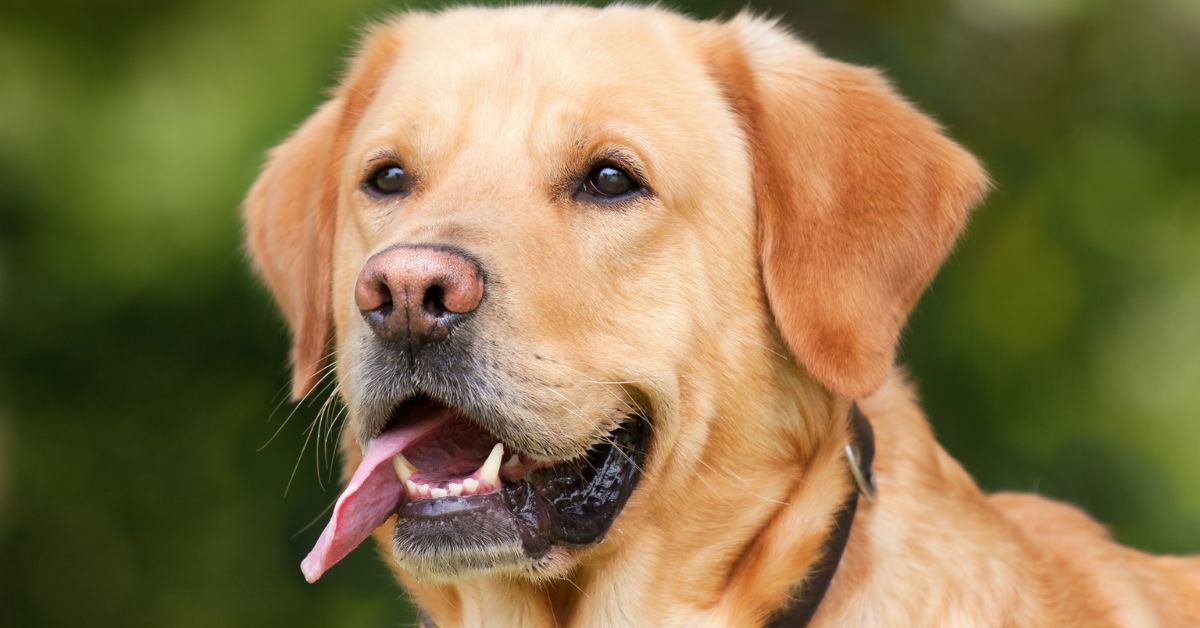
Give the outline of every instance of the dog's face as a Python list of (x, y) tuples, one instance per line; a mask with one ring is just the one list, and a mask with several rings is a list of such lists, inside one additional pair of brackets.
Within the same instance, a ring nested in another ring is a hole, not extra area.
[[(352, 409), (354, 430), (364, 442), (380, 431), (397, 403), (417, 392), (460, 407), (516, 450), (538, 462), (579, 458), (634, 413), (672, 401), (681, 365), (692, 359), (704, 311), (736, 308), (739, 300), (757, 300), (748, 159), (737, 122), (700, 66), (650, 29), (570, 14), (534, 37), (522, 27), (520, 14), (482, 19), (464, 13), (453, 18), (411, 19), (402, 24), (396, 56), (375, 80), (376, 92), (347, 140), (340, 175), (337, 234), (333, 250), (333, 307), (342, 393)], [(445, 325), (445, 337), (413, 347), (407, 329), (398, 342), (373, 328), (354, 289), (374, 255), (416, 256), (424, 264), (440, 264), (419, 250), (395, 252), (396, 246), (450, 248), (475, 267), (480, 302)], [(389, 173), (404, 180), (400, 191), (381, 194), (374, 179)]]
[(409, 16), (374, 29), (335, 96), (277, 151), (246, 203), (251, 250), (293, 328), (296, 394), (313, 387), (333, 327), (338, 387), (349, 411), (350, 484), (305, 569), (312, 580), (395, 513), (392, 543), (397, 562), (419, 577), (452, 578), (483, 569), (551, 576), (585, 556), (619, 517), (634, 529), (661, 513), (686, 509), (688, 480), (713, 467), (712, 455), (775, 438), (782, 453), (800, 445), (780, 435), (804, 429), (767, 424), (759, 417), (789, 406), (786, 396), (857, 395), (876, 387), (890, 366), (895, 337), (912, 303), (952, 241), (984, 181), (975, 163), (869, 73), (825, 60), (770, 26), (744, 17), (727, 24), (701, 24), (655, 10), (543, 8)]

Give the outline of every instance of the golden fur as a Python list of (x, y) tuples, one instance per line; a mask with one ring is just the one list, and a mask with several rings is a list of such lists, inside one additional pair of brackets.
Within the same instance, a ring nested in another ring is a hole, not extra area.
[[(245, 203), (250, 251), (293, 330), (294, 393), (310, 389), (334, 334), (339, 385), (352, 414), (343, 451), (352, 470), (361, 452), (354, 412), (361, 392), (360, 337), (366, 332), (352, 300), (354, 280), (369, 255), (397, 242), (449, 242), (478, 254), (504, 288), (493, 296), (503, 314), (486, 321), (489, 348), (515, 397), (504, 409), (527, 450), (549, 458), (577, 453), (602, 437), (622, 408), (636, 402), (654, 422), (652, 446), (640, 484), (603, 542), (584, 551), (557, 549), (535, 572), (500, 571), (420, 581), (396, 567), (398, 577), (439, 626), (754, 626), (783, 605), (812, 564), (852, 483), (841, 453), (850, 401), (856, 398), (876, 429), (878, 500), (860, 506), (845, 555), (812, 626), (1179, 626), (1200, 624), (1200, 560), (1149, 556), (1114, 544), (1103, 529), (1074, 508), (1029, 495), (985, 495), (936, 441), (892, 356), (903, 321), (988, 186), (981, 166), (872, 72), (825, 58), (771, 22), (745, 15), (723, 22), (696, 22), (660, 9), (531, 7), (406, 15), (371, 28), (343, 81), (317, 113), (276, 151)], [(618, 150), (644, 172), (654, 193), (621, 210), (580, 206), (562, 188), (598, 151)], [(411, 197), (382, 204), (358, 192), (365, 164), (381, 147), (400, 155), (418, 182)], [(386, 525), (375, 535), (389, 547)]]

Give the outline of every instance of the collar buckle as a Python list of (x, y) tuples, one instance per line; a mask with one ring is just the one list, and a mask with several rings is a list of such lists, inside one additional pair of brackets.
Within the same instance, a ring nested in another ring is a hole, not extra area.
[(863, 459), (856, 443), (847, 443), (844, 448), (844, 454), (849, 464), (850, 470), (860, 494), (869, 502), (873, 502), (876, 494), (876, 488), (870, 468), (864, 468)]

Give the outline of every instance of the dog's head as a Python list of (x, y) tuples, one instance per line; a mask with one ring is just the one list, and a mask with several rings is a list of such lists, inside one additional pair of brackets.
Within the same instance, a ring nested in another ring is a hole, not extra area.
[(341, 395), (349, 409), (349, 485), (304, 570), (312, 580), (393, 515), (395, 559), (417, 576), (447, 578), (483, 569), (545, 576), (577, 561), (608, 532), (618, 515), (632, 527), (684, 510), (679, 504), (707, 495), (695, 478), (747, 450), (764, 459), (789, 457), (814, 433), (819, 408), (878, 388), (891, 367), (897, 336), (910, 309), (948, 250), (987, 183), (977, 163), (902, 99), (874, 72), (825, 59), (772, 24), (745, 16), (723, 23), (698, 23), (655, 9), (539, 8), (414, 14), (374, 27), (333, 96), (273, 155), (245, 203), (250, 251), (293, 330), (293, 393), (300, 397), (313, 386), (332, 348)]

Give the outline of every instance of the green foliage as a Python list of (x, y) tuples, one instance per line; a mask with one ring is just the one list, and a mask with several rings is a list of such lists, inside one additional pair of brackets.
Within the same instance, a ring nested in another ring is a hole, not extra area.
[[(371, 551), (357, 552), (315, 588), (304, 584), (297, 567), (318, 529), (302, 529), (335, 498), (328, 462), (311, 442), (285, 495), (314, 407), (301, 408), (270, 445), (259, 451), (292, 410), (287, 404), (271, 415), (285, 388), (286, 333), (241, 253), (237, 206), (268, 149), (314, 109), (363, 23), (399, 7), (375, 0), (311, 1), (13, 1), (0, 6), (0, 510), (0, 606), (6, 625), (176, 626), (397, 625), (409, 620), (408, 607)], [(988, 489), (1033, 490), (1087, 507), (1123, 541), (1163, 552), (1200, 552), (1200, 243), (1200, 80), (1200, 8), (1190, 0), (945, 0), (941, 2), (858, 0), (768, 7), (833, 56), (886, 69), (899, 88), (985, 161), (997, 185), (914, 318), (902, 351), (943, 442)], [(697, 16), (729, 15), (743, 4), (704, 2), (690, 8)]]

